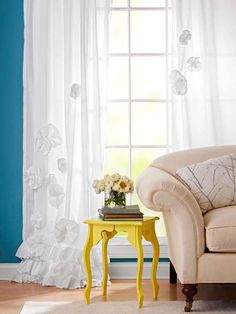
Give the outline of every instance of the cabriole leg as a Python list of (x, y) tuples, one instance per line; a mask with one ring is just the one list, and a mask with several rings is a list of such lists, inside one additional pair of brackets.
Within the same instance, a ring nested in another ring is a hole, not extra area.
[(90, 260), (90, 252), (93, 245), (93, 226), (89, 225), (88, 228), (88, 236), (86, 244), (84, 250), (83, 254), (85, 270), (86, 274), (87, 284), (84, 293), (84, 297), (86, 304), (89, 304), (90, 302), (90, 295), (92, 284), (92, 276)]
[(136, 246), (138, 258), (137, 269), (137, 277), (136, 279), (137, 289), (138, 303), (140, 309), (143, 305), (143, 300), (142, 281), (143, 263), (143, 254), (142, 241), (142, 237), (141, 228), (137, 227), (136, 228), (136, 236), (135, 234), (136, 240)]
[(106, 296), (107, 290), (108, 270), (108, 259), (107, 248), (108, 242), (111, 238), (115, 237), (113, 236), (117, 233), (114, 229), (112, 232), (104, 231), (102, 233), (102, 250), (103, 268), (103, 272), (102, 289), (102, 295), (105, 296)]

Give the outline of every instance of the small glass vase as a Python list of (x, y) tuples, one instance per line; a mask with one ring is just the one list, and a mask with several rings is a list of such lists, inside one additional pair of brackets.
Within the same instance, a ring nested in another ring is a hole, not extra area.
[(112, 207), (110, 208), (117, 207), (125, 207), (126, 205), (126, 198), (125, 193), (116, 191), (112, 191), (108, 193), (106, 191), (105, 193), (104, 206), (107, 207)]

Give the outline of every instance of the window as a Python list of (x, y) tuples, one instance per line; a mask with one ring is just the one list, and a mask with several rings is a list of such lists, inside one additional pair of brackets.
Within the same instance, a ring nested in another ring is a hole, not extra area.
[[(110, 39), (109, 86), (109, 97), (107, 121), (107, 132), (105, 156), (105, 173), (111, 173), (115, 171), (128, 176), (135, 180), (138, 175), (153, 159), (166, 153), (171, 150), (170, 127), (170, 117), (168, 81), (170, 29), (171, 19), (171, 6), (169, 0), (113, 0), (112, 9)], [(128, 196), (128, 202), (138, 203), (147, 214), (148, 210), (140, 202), (136, 194)], [(159, 226), (159, 235), (166, 235), (162, 221)]]

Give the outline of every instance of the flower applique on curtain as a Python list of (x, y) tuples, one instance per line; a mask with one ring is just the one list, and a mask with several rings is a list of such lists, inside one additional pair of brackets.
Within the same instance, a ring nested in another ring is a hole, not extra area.
[(200, 71), (201, 67), (200, 57), (191, 57), (187, 60), (186, 64), (186, 68), (191, 72), (195, 72)]
[(62, 141), (61, 135), (60, 134), (57, 128), (53, 124), (49, 124), (46, 126), (41, 128), (38, 133), (36, 137), (35, 143), (36, 151), (41, 153), (43, 155), (47, 155), (50, 153), (51, 149), (61, 145)]
[(176, 70), (172, 70), (169, 76), (169, 80), (171, 85), (172, 92), (177, 95), (185, 95), (187, 92), (187, 81), (184, 75), (181, 74), (180, 71)]
[(63, 187), (57, 183), (57, 180), (54, 174), (50, 174), (47, 181), (48, 187), (48, 198), (50, 205), (58, 209), (63, 202), (65, 197), (65, 193)]
[(43, 183), (43, 179), (42, 170), (38, 167), (33, 166), (29, 168), (25, 171), (24, 178), (26, 182), (30, 188), (30, 189), (35, 190), (39, 189), (42, 185)]
[(57, 242), (62, 244), (71, 245), (73, 246), (79, 239), (80, 233), (80, 229), (78, 223), (77, 223), (74, 221), (65, 218), (61, 218), (55, 225), (54, 232), (55, 237)]
[[(173, 94), (178, 95), (186, 95), (186, 94), (188, 90), (188, 83), (186, 77), (182, 74), (180, 70), (172, 70), (169, 76), (169, 81), (171, 85), (171, 89), (173, 93)], [(191, 72), (196, 72), (200, 70), (202, 65), (200, 61), (200, 57), (189, 57), (185, 64), (186, 65), (186, 69)], [(192, 37), (192, 33), (188, 30), (184, 30), (180, 35), (178, 40), (180, 45), (185, 46), (187, 46)]]
[(43, 223), (42, 215), (41, 217), (40, 211), (36, 210), (31, 217), (30, 221), (31, 221), (32, 226), (36, 229), (40, 229), (42, 226), (42, 221)]
[(67, 162), (65, 158), (59, 158), (61, 159), (57, 159), (58, 170), (62, 173), (65, 173), (67, 170)]
[(73, 85), (72, 83), (70, 94), (71, 97), (75, 99), (79, 97), (80, 97), (81, 89), (80, 85), (76, 83), (74, 83)]
[(188, 45), (188, 42), (191, 40), (192, 36), (191, 32), (189, 30), (185, 30), (180, 34), (179, 39), (179, 43), (182, 45)]

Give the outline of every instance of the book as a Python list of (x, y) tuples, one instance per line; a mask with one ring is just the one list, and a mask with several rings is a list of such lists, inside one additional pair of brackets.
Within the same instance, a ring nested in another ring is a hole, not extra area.
[(124, 218), (119, 216), (119, 217), (114, 218), (110, 217), (106, 217), (99, 215), (100, 218), (105, 221), (142, 221), (143, 219), (143, 217), (138, 217)]
[(100, 214), (101, 217), (106, 218), (120, 218), (118, 219), (125, 218), (142, 218), (143, 216), (142, 212), (141, 214), (136, 214), (132, 215), (128, 214), (123, 214), (125, 215), (121, 214), (116, 215), (114, 214)]
[(100, 218), (104, 220), (143, 220), (143, 214), (140, 210), (139, 206), (137, 205), (128, 205), (130, 206), (120, 207), (114, 207), (112, 208), (108, 207), (104, 207), (100, 209), (98, 209), (99, 215)]
[(143, 214), (133, 214), (135, 215), (126, 214), (122, 215), (124, 214), (119, 214), (117, 215), (113, 214), (109, 215), (111, 214), (107, 214), (103, 215), (100, 215), (106, 218), (110, 217), (111, 218), (133, 218), (131, 217), (136, 218), (134, 217), (138, 218), (142, 218), (143, 216)]
[(143, 221), (143, 218), (101, 218), (105, 221)]
[(124, 218), (141, 218), (143, 217), (143, 213), (141, 212), (132, 213), (128, 212), (127, 214), (127, 212), (121, 213), (112, 213), (106, 212), (108, 213), (103, 213), (102, 209), (98, 210), (99, 214), (100, 217), (105, 218), (115, 218), (119, 219)]
[(140, 215), (144, 214), (140, 211), (133, 212), (127, 211), (120, 212), (119, 210), (118, 212), (112, 211), (108, 211), (104, 212), (102, 209), (98, 209), (99, 214), (104, 215)]
[(131, 214), (140, 213), (140, 209), (138, 205), (128, 205), (130, 206), (120, 207), (112, 207), (114, 208), (107, 207), (103, 207), (100, 209), (98, 211), (104, 214), (108, 213), (111, 214), (128, 214), (133, 213)]

